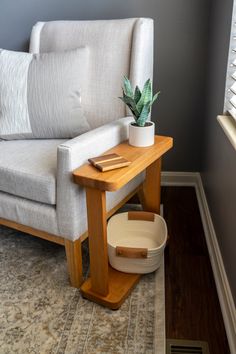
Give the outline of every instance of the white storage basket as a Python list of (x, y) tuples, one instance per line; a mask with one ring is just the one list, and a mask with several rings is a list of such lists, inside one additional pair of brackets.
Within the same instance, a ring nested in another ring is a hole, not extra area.
[(164, 251), (167, 239), (167, 227), (164, 219), (159, 215), (148, 212), (136, 211), (134, 212), (127, 212), (114, 215), (108, 222), (108, 233), (107, 231), (108, 247), (109, 261), (112, 267), (122, 272), (142, 274), (153, 272), (160, 266)]

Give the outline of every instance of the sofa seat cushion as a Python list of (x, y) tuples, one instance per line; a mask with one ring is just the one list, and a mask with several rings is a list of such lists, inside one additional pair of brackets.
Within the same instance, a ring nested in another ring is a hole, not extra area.
[(0, 141), (0, 191), (35, 201), (53, 205), (56, 205), (56, 180), (57, 158), (57, 146), (66, 140), (51, 140), (24, 140)]

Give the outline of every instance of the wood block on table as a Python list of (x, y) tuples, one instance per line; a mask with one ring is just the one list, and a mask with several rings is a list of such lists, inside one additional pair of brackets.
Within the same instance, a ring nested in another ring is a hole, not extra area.
[(109, 154), (88, 159), (88, 160), (92, 165), (98, 169), (103, 172), (113, 170), (118, 168), (125, 167), (131, 164), (132, 163), (123, 157), (115, 153), (112, 154)]

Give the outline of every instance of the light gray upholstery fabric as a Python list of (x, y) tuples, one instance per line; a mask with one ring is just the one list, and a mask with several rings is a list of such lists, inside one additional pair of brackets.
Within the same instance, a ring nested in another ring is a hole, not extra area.
[[(89, 58), (89, 48), (79, 48), (74, 50), (57, 53), (46, 53), (33, 55), (28, 53), (18, 53), (4, 50), (0, 52), (0, 137), (4, 139), (25, 139), (40, 138), (44, 139), (55, 138), (71, 138), (88, 131), (90, 127), (83, 113), (81, 102), (83, 99), (83, 91), (88, 82), (87, 77)], [(14, 65), (14, 70), (10, 70), (6, 70), (4, 65), (6, 60), (11, 69)], [(27, 130), (27, 123), (30, 125), (31, 131)], [(1, 131), (5, 124), (7, 129)], [(10, 71), (11, 75), (6, 74)]]
[(57, 157), (57, 146), (65, 140), (51, 140), (27, 140), (23, 141), (19, 140), (13, 141), (0, 141), (0, 191), (21, 197), (48, 204), (56, 205), (56, 179)]
[(12, 135), (22, 133), (31, 133), (31, 128), (28, 110), (27, 99), (27, 91), (28, 69), (33, 55), (26, 53), (21, 53), (2, 50), (0, 48), (0, 138), (8, 135)]
[[(153, 59), (154, 61), (153, 52), (153, 46), (154, 42), (153, 33), (153, 19), (142, 18), (137, 20), (133, 33), (132, 42), (132, 52), (131, 56), (129, 77), (132, 84), (134, 86), (138, 85), (141, 89), (148, 78), (153, 79)], [(126, 106), (127, 115), (131, 113)]]
[(36, 229), (50, 233), (50, 234), (59, 235), (59, 231), (57, 225), (57, 219), (55, 206), (48, 205), (37, 202), (30, 201), (30, 200), (8, 194), (6, 193), (0, 192), (0, 218), (13, 221), (24, 225), (32, 227)]
[[(73, 240), (83, 233), (87, 230), (87, 213), (86, 208), (85, 193), (84, 189), (72, 183), (72, 171), (76, 168), (85, 163), (89, 157), (101, 154), (112, 147), (127, 139), (128, 135), (128, 124), (133, 120), (130, 116), (105, 125), (94, 130), (86, 133), (78, 137), (63, 143), (58, 148), (58, 159), (57, 182), (57, 205), (58, 225), (60, 234), (65, 235)], [(125, 197), (125, 196), (139, 185), (144, 178), (140, 175), (116, 193), (107, 193), (107, 210), (109, 210)]]
[[(90, 68), (97, 66), (98, 70), (94, 70), (92, 75), (98, 75), (96, 80), (93, 80), (93, 99), (86, 102), (86, 112), (90, 112), (91, 126), (96, 127), (125, 115), (125, 107), (117, 98), (120, 94), (121, 81), (124, 74), (128, 74), (134, 84), (138, 83), (141, 87), (148, 76), (152, 79), (153, 29), (153, 21), (149, 19), (130, 19), (124, 20), (101, 21), (51, 22), (46, 24), (38, 23), (32, 30), (30, 46), (33, 52), (61, 50), (76, 48), (81, 45), (89, 46), (90, 55)], [(85, 195), (84, 190), (73, 183), (72, 178), (72, 171), (86, 161), (88, 157), (98, 155), (126, 139), (128, 135), (128, 124), (132, 118), (124, 118), (86, 133), (76, 138), (64, 142), (58, 147), (56, 209), (52, 206), (14, 197), (4, 193), (0, 193), (0, 217), (13, 220), (73, 240), (77, 239), (87, 229)], [(121, 200), (143, 180), (143, 175), (141, 175), (119, 191), (114, 193), (107, 193), (107, 210), (109, 210)], [(108, 38), (106, 32), (109, 28), (113, 28), (109, 33), (109, 43), (104, 44), (104, 38)], [(120, 45), (121, 37), (125, 42), (124, 46)], [(106, 105), (102, 103), (102, 99), (106, 99)], [(98, 52), (106, 50), (105, 54)], [(97, 102), (102, 105), (99, 109)], [(109, 70), (105, 70), (108, 63)], [(96, 94), (97, 101), (93, 101)], [(117, 53), (115, 58), (112, 52)], [(123, 55), (128, 57), (123, 59)]]
[(29, 114), (31, 118), (31, 125), (34, 138), (71, 138), (88, 131), (90, 127), (85, 116), (84, 116), (82, 107), (83, 103), (83, 92), (85, 89), (87, 81), (89, 57), (89, 52), (88, 48), (80, 48), (75, 50), (58, 53), (46, 53), (36, 54), (29, 68), (28, 83), (28, 100)]
[[(90, 51), (89, 72), (88, 78), (89, 84), (84, 94), (83, 103), (84, 112), (92, 129), (114, 120), (126, 116), (125, 106), (118, 98), (122, 93), (121, 89), (124, 75), (129, 76), (130, 68), (130, 60), (132, 48), (132, 37), (135, 26), (138, 19), (132, 19), (93, 21), (62, 21), (46, 22), (41, 29), (40, 38), (40, 45), (39, 52), (61, 51), (62, 50), (76, 48), (80, 46), (88, 46)], [(32, 44), (32, 49), (37, 49)], [(33, 42), (35, 37), (31, 37)]]

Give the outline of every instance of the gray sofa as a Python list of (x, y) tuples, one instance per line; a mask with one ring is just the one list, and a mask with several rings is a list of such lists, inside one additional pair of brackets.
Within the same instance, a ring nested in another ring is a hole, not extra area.
[[(0, 224), (21, 230), (27, 233), (50, 240), (65, 246), (71, 283), (74, 287), (79, 287), (82, 281), (81, 241), (86, 237), (87, 226), (85, 194), (84, 190), (73, 183), (72, 178), (72, 171), (86, 162), (89, 157), (98, 155), (126, 139), (128, 135), (128, 125), (132, 118), (128, 116), (124, 105), (118, 98), (121, 94), (121, 87), (124, 74), (128, 76), (134, 85), (142, 85), (147, 78), (152, 78), (153, 62), (153, 20), (144, 18), (100, 21), (71, 21), (39, 22), (33, 27), (30, 42), (30, 51), (34, 53), (66, 50), (88, 45), (90, 52), (90, 56), (88, 80), (88, 88), (83, 97), (83, 108), (92, 130), (71, 140), (18, 140), (0, 142)], [(132, 194), (142, 182), (142, 175), (138, 177), (117, 192), (107, 194), (107, 211), (115, 210), (117, 205), (121, 205), (127, 196)]]

